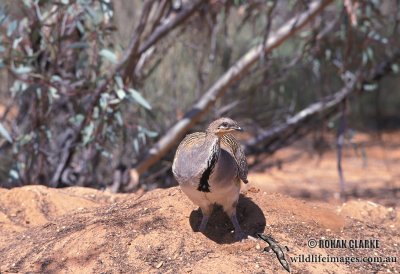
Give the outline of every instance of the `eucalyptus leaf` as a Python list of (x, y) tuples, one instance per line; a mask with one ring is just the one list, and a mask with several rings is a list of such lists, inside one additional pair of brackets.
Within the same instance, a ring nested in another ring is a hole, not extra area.
[(152, 131), (146, 129), (145, 131), (144, 131), (146, 135), (150, 138), (154, 138), (158, 136), (158, 132)]
[(86, 42), (74, 42), (76, 43), (72, 43), (67, 46), (68, 48), (73, 49), (84, 49), (89, 48), (89, 44)]
[(115, 105), (120, 103), (122, 101), (120, 99), (116, 98), (109, 101), (110, 106), (111, 105)]
[(122, 100), (126, 97), (126, 93), (123, 89), (120, 89), (116, 90), (117, 97), (121, 100)]
[(37, 18), (41, 21), (45, 20), (44, 19), (44, 18), (40, 9), (40, 6), (39, 5), (35, 5), (35, 9)]
[(52, 75), (51, 78), (51, 82), (60, 82), (61, 83), (63, 81), (61, 77), (58, 75)]
[(326, 60), (330, 60), (332, 55), (332, 51), (330, 49), (326, 49), (325, 52), (325, 58)]
[(118, 88), (122, 89), (124, 86), (122, 78), (118, 75), (114, 77), (114, 79), (116, 83)]
[(136, 153), (140, 152), (139, 151), (139, 142), (137, 138), (136, 137), (133, 141), (133, 147)]
[(0, 133), (8, 142), (12, 143), (13, 141), (11, 136), (7, 130), (3, 125), (4, 124), (0, 123)]
[(17, 68), (13, 68), (13, 71), (17, 74), (24, 74), (28, 73), (32, 71), (32, 68), (25, 66), (20, 66)]
[(23, 37), (19, 37), (17, 38), (13, 41), (13, 43), (12, 48), (15, 49), (17, 48), (20, 43), (23, 39)]
[(94, 123), (92, 122), (90, 122), (83, 130), (82, 136), (83, 134), (83, 141), (82, 139), (83, 145), (87, 145), (91, 140), (93, 136), (92, 137), (94, 130)]
[(123, 126), (123, 121), (122, 117), (121, 112), (119, 112), (119, 111), (114, 114), (114, 115), (116, 119), (118, 124), (121, 126)]
[(100, 106), (102, 110), (105, 110), (107, 108), (108, 104), (108, 102), (109, 94), (105, 93), (102, 93), (99, 101)]
[(30, 132), (30, 133), (20, 136), (19, 140), (18, 141), (20, 146), (23, 146), (31, 142), (34, 136), (34, 133)]
[(399, 65), (394, 63), (394, 64), (391, 65), (391, 68), (394, 73), (398, 73), (399, 71)]
[(135, 90), (131, 88), (128, 89), (128, 90), (130, 97), (143, 107), (149, 110), (151, 110), (152, 109), (149, 103), (144, 98), (140, 93)]
[(12, 21), (8, 26), (7, 31), (7, 36), (10, 37), (13, 33), (17, 27), (17, 20)]
[(363, 89), (366, 91), (373, 91), (377, 89), (378, 87), (379, 86), (375, 83), (371, 84), (365, 84), (363, 85)]
[(362, 64), (364, 65), (368, 63), (368, 56), (366, 52), (362, 52)]
[(368, 47), (367, 49), (367, 53), (369, 60), (373, 60), (374, 55), (373, 51), (371, 47)]
[(158, 133), (154, 131), (149, 130), (141, 126), (138, 126), (138, 130), (140, 133), (144, 133), (146, 135), (150, 138), (154, 138), (158, 136)]
[(46, 129), (45, 128), (45, 133), (48, 140), (51, 140), (52, 138), (52, 134), (50, 130)]
[(111, 62), (115, 64), (117, 63), (117, 57), (114, 52), (113, 52), (108, 49), (102, 49), (99, 54), (106, 59)]
[(96, 107), (94, 107), (92, 116), (94, 119), (98, 119), (99, 117), (99, 109), (96, 105)]
[(19, 179), (19, 175), (17, 171), (13, 169), (11, 169), (9, 173), (9, 176), (14, 179), (18, 180)]
[(101, 153), (102, 156), (108, 159), (112, 159), (112, 154), (109, 152), (105, 150), (102, 150)]
[(50, 95), (52, 99), (59, 99), (60, 97), (59, 93), (58, 95), (58, 90), (56, 88), (52, 87), (50, 87), (49, 90)]
[(77, 21), (76, 26), (79, 31), (81, 34), (85, 34), (85, 28), (80, 21)]
[(78, 114), (72, 117), (68, 120), (69, 122), (75, 124), (76, 126), (80, 125), (83, 121), (84, 120), (84, 116), (82, 114)]
[(32, 1), (30, 0), (23, 0), (24, 5), (29, 8), (33, 7), (32, 6)]
[(39, 86), (38, 88), (35, 89), (37, 90), (35, 90), (38, 97), (39, 98), (41, 98), (42, 94), (42, 90)]
[(27, 87), (26, 83), (22, 82), (23, 81), (16, 80), (11, 87), (10, 90), (11, 91), (13, 96), (16, 96), (17, 93), (20, 92), (24, 91)]
[(145, 136), (144, 132), (140, 132), (138, 135), (138, 139), (140, 139), (143, 144), (146, 144), (146, 134)]

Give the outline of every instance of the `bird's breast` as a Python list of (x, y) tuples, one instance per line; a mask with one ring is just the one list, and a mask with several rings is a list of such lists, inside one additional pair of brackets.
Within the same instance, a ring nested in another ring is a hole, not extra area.
[(211, 192), (213, 188), (214, 189), (223, 188), (231, 184), (233, 184), (238, 177), (238, 169), (237, 164), (235, 160), (230, 153), (221, 148), (219, 157), (217, 162), (212, 172), (209, 180), (210, 182)]

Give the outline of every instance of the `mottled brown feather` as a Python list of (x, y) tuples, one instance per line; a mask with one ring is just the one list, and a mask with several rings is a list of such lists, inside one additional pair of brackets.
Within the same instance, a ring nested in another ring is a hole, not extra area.
[[(232, 134), (223, 134), (220, 139), (220, 144), (221, 148), (226, 150), (235, 160), (237, 165), (238, 171), (238, 176), (244, 183), (248, 183), (247, 177), (248, 173), (248, 169), (247, 162), (244, 152), (240, 144)], [(196, 132), (186, 136), (180, 144), (178, 148), (176, 153), (175, 160), (177, 159), (183, 149), (185, 152), (190, 151), (195, 151), (195, 153), (203, 153), (206, 151), (197, 150), (196, 148), (200, 147), (199, 144), (203, 144), (206, 142), (206, 138), (207, 134), (204, 132)], [(205, 165), (207, 156), (204, 160), (204, 165), (200, 164), (199, 166), (196, 166), (197, 172), (196, 177), (200, 176), (205, 171), (206, 167)], [(185, 159), (187, 162), (189, 167), (194, 166), (192, 162), (189, 164), (190, 159)], [(207, 155), (211, 155), (212, 151), (210, 149)], [(179, 175), (174, 172), (175, 176)]]

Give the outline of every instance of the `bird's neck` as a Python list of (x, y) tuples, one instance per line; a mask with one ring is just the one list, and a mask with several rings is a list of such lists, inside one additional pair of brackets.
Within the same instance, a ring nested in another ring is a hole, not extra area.
[(206, 143), (212, 143), (213, 145), (211, 147), (213, 151), (211, 152), (214, 153), (219, 153), (220, 149), (220, 141), (222, 136), (220, 136), (214, 133), (208, 132), (206, 132), (206, 137), (205, 139)]
[(218, 135), (218, 134), (211, 132), (207, 132), (206, 130), (206, 140), (209, 142), (218, 142), (218, 146), (219, 145), (222, 135)]

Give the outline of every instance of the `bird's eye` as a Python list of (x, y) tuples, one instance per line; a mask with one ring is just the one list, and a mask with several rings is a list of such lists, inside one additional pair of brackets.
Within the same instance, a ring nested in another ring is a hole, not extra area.
[(224, 128), (228, 127), (228, 123), (227, 122), (223, 122), (221, 125), (222, 128)]

